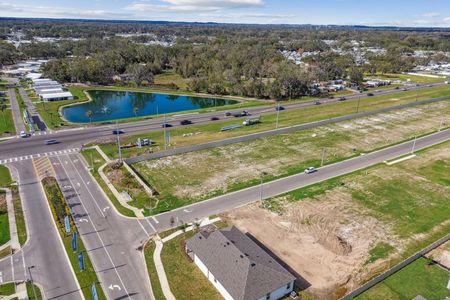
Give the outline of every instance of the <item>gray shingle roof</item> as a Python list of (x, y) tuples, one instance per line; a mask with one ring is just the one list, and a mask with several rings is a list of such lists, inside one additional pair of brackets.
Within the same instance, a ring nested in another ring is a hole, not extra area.
[(190, 239), (186, 241), (186, 246), (193, 251), (209, 270), (224, 287), (233, 298), (237, 300), (253, 300), (264, 296), (268, 293), (273, 291), (294, 281), (296, 278), (277, 262), (266, 252), (252, 240), (238, 229), (234, 226), (225, 229), (212, 232), (199, 232)]

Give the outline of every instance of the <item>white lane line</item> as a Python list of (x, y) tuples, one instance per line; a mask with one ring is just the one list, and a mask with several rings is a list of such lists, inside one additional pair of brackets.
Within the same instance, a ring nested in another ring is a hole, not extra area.
[(154, 224), (151, 224), (150, 220), (147, 218), (145, 218), (145, 219), (150, 226), (155, 232), (156, 234), (157, 231), (153, 225)]
[(137, 221), (140, 226), (143, 230), (149, 239), (150, 236), (148, 232), (145, 228), (141, 223), (139, 219)]
[(15, 282), (15, 277), (14, 264), (13, 257), (11, 254), (11, 263), (12, 277), (12, 281)]
[[(106, 253), (109, 259), (118, 278), (125, 291), (128, 298), (128, 299), (132, 299), (131, 298), (121, 277), (117, 270), (117, 268), (114, 263), (111, 256), (96, 227), (94, 222), (92, 221), (91, 217), (80, 196), (78, 194), (77, 197), (79, 199), (82, 206), (95, 232), (102, 245), (102, 247)], [(70, 179), (69, 174), (63, 164), (61, 164), (62, 167), (67, 176), (68, 179), (72, 186), (73, 186), (72, 180)], [(93, 197), (91, 193), (92, 201), (96, 202), (94, 197)], [(90, 190), (86, 187), (86, 188), (90, 194)], [(59, 157), (56, 158), (61, 162)], [(75, 169), (77, 168), (72, 164)]]
[(152, 217), (153, 221), (157, 224), (159, 224), (159, 222), (153, 215)]

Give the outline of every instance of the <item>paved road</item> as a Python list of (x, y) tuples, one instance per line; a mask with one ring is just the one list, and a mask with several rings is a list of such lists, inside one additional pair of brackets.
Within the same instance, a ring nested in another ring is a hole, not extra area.
[(40, 131), (45, 131), (47, 128), (46, 124), (45, 124), (37, 111), (35, 106), (33, 102), (32, 102), (24, 88), (21, 86), (19, 86), (19, 92), (23, 99), (27, 107), (27, 109), (34, 123), (36, 124)]
[(8, 95), (10, 100), (11, 108), (12, 113), (16, 132), (16, 134), (18, 134), (22, 131), (26, 131), (26, 129), (23, 121), (23, 117), (19, 107), (18, 100), (16, 96), (15, 89), (14, 87), (9, 87), (8, 90)]
[[(294, 190), (361, 169), (410, 153), (414, 145), (414, 141), (409, 141), (398, 145), (368, 154), (360, 156), (321, 168), (316, 173), (310, 174), (306, 174), (302, 173), (274, 181), (263, 184), (263, 200), (272, 197)], [(172, 216), (179, 221), (188, 222), (208, 216), (219, 213), (260, 200), (261, 186), (256, 186), (205, 201), (155, 216), (155, 219), (159, 222), (156, 227), (159, 232), (166, 230), (171, 227), (170, 220)], [(450, 129), (416, 139), (415, 149), (419, 150), (450, 139)]]
[[(113, 138), (111, 130), (116, 126), (112, 124), (85, 128), (79, 128), (59, 131), (51, 134), (33, 136), (28, 139), (13, 139), (0, 143), (0, 160), (10, 158), (13, 152), (15, 156), (23, 156), (38, 153), (43, 153), (49, 151), (56, 151), (73, 148), (79, 148), (83, 144), (96, 140), (107, 139), (109, 140)], [(154, 131), (161, 131), (162, 118), (125, 124), (121, 124), (120, 128), (125, 131), (125, 135), (142, 133)], [(187, 116), (172, 117), (167, 119), (167, 123), (171, 124), (175, 127), (180, 126), (178, 121), (188, 118), (196, 124), (204, 124), (212, 122), (211, 117), (218, 116), (223, 119), (223, 112), (210, 112), (202, 114), (194, 114)], [(260, 115), (274, 113), (274, 106), (262, 106), (248, 109), (253, 115)], [(314, 101), (309, 101), (285, 105), (286, 110), (293, 109), (299, 109), (314, 106)], [(46, 139), (57, 139), (60, 143), (50, 147), (43, 144)], [(337, 103), (338, 99), (329, 99), (327, 100), (321, 100), (323, 104)], [(387, 94), (400, 92), (397, 90), (386, 90), (378, 94)], [(356, 102), (359, 95), (347, 96), (348, 101), (352, 100)], [(234, 119), (234, 117), (225, 117), (229, 119)], [(238, 118), (237, 123), (243, 120)], [(425, 87), (414, 87), (416, 89)], [(363, 99), (368, 96), (364, 96), (360, 99)]]
[(63, 247), (61, 243), (49, 209), (48, 204), (40, 184), (37, 180), (31, 161), (23, 161), (9, 165), (14, 178), (19, 183), (19, 189), (26, 221), (28, 235), (28, 239), (22, 250), (10, 257), (0, 261), (0, 270), (4, 282), (17, 280), (18, 281), (29, 279), (26, 273), (27, 267), (35, 266), (31, 270), (33, 278), (43, 289), (42, 291), (47, 299), (72, 299), (77, 300), (82, 299), (81, 294), (77, 286), (76, 281), (67, 261)]
[(51, 158), (59, 183), (70, 206), (81, 237), (85, 245), (103, 288), (109, 299), (152, 299), (151, 289), (140, 248), (155, 232), (149, 220), (141, 220), (124, 218), (120, 216), (110, 207), (110, 203), (101, 190), (91, 177), (79, 154), (70, 154)]

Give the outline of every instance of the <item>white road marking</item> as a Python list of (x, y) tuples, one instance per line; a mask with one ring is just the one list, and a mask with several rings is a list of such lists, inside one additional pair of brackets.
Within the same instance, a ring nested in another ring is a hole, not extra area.
[(78, 219), (78, 223), (83, 223), (84, 222), (88, 223), (90, 221), (88, 219), (82, 218), (80, 219)]
[(188, 213), (192, 212), (192, 210), (184, 209), (183, 208), (183, 212)]
[(159, 224), (159, 221), (153, 216), (152, 215), (152, 220), (157, 224)]
[(111, 208), (108, 206), (104, 208), (103, 207), (103, 212), (105, 212)]
[(0, 283), (3, 283), (3, 278), (1, 270), (0, 273)]
[(119, 289), (117, 290), (121, 291), (121, 287), (118, 285), (113, 285), (112, 284), (108, 287), (110, 290)]

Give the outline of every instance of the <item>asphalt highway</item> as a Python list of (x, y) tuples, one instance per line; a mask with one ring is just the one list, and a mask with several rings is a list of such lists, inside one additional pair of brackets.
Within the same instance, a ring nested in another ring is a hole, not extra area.
[[(82, 145), (95, 140), (108, 139), (113, 138), (112, 131), (115, 127), (114, 123), (90, 127), (83, 127), (53, 132), (46, 131), (47, 134), (32, 136), (26, 139), (15, 138), (0, 143), (0, 159), (10, 158), (12, 154), (15, 156), (24, 156), (28, 155), (73, 148), (80, 148)], [(165, 121), (175, 127), (181, 126), (180, 121), (185, 119), (189, 119), (195, 124), (205, 124), (218, 121), (212, 121), (211, 117), (217, 117), (221, 120), (228, 119), (236, 119), (232, 116), (225, 117), (223, 111), (218, 111), (199, 114), (187, 114), (168, 117)], [(164, 118), (158, 118), (130, 123), (120, 124), (119, 128), (124, 131), (125, 135), (143, 133), (153, 131), (161, 131)], [(273, 106), (261, 106), (245, 109), (253, 115), (261, 115), (275, 113), (275, 107)], [(315, 101), (306, 101), (283, 105), (286, 110), (298, 109), (315, 106)], [(362, 101), (368, 97), (366, 93), (346, 96), (347, 101), (355, 101), (359, 99)], [(417, 90), (444, 85), (443, 82), (431, 85), (410, 87), (409, 90)], [(375, 95), (379, 95), (400, 93), (403, 91), (394, 89), (392, 90), (383, 90), (375, 93)], [(339, 98), (320, 99), (320, 102), (324, 105), (339, 102)], [(45, 145), (45, 140), (56, 139), (59, 144), (49, 146)], [(242, 112), (242, 109), (235, 109), (230, 111), (232, 114)], [(241, 122), (243, 118), (239, 118), (237, 121)]]

